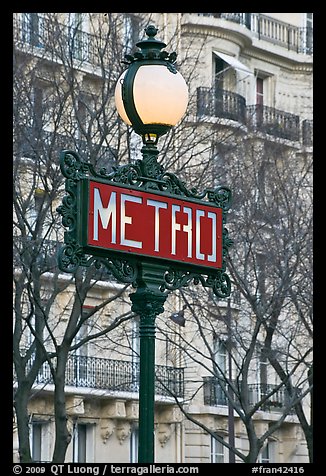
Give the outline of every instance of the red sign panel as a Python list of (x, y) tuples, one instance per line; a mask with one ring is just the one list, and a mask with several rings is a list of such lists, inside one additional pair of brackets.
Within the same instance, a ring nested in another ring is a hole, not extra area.
[(222, 209), (204, 204), (143, 191), (120, 187), (90, 180), (88, 190), (87, 245), (92, 247), (142, 255), (187, 263), (216, 269), (222, 267)]

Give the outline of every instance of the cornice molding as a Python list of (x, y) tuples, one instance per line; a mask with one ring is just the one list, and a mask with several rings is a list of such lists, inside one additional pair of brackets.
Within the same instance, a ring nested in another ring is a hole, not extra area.
[(255, 46), (251, 46), (250, 48), (246, 48), (242, 51), (241, 56), (249, 60), (254, 59), (262, 61), (288, 70), (292, 72), (301, 72), (308, 73), (312, 74), (313, 70), (313, 64), (309, 62), (304, 62), (296, 61), (295, 59), (281, 56), (274, 52), (269, 51), (259, 48)]
[(223, 26), (216, 25), (207, 25), (197, 24), (189, 22), (190, 23), (183, 23), (181, 27), (182, 30), (181, 33), (182, 36), (189, 35), (199, 35), (204, 37), (208, 36), (212, 38), (218, 38), (223, 39), (229, 41), (233, 43), (242, 49), (251, 45), (252, 41), (251, 35), (246, 32), (245, 30), (242, 32), (235, 30), (227, 29)]

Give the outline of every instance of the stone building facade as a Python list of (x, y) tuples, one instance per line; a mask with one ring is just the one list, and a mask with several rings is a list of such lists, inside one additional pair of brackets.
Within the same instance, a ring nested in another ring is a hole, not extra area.
[[(275, 142), (300, 160), (312, 154), (312, 70), (313, 66), (312, 13), (152, 13), (124, 14), (115, 14), (120, 36), (124, 38), (124, 53), (142, 36), (142, 28), (152, 22), (159, 28), (158, 36), (178, 53), (182, 73), (188, 82), (190, 97), (189, 107), (184, 121), (203, 138), (192, 147), (192, 164), (196, 167), (218, 142), (229, 145), (225, 135), (235, 132), (238, 142), (250, 138), (258, 151)], [(181, 326), (170, 317), (182, 311), (183, 302), (179, 293), (168, 298), (164, 314), (158, 318), (156, 350), (155, 461), (161, 463), (228, 463), (229, 451), (220, 441), (229, 441), (230, 425), (233, 425), (235, 447), (246, 454), (249, 448), (246, 428), (235, 412), (231, 420), (226, 395), (206, 368), (204, 347), (190, 309), (185, 309), (186, 326)], [(137, 317), (122, 322), (112, 339), (109, 333), (72, 351), (68, 358), (65, 389), (68, 426), (72, 436), (66, 455), (66, 462), (111, 462), (128, 463), (137, 461), (138, 425), (139, 340)], [(73, 38), (71, 58), (75, 75), (73, 80), (82, 85), (84, 95), (77, 111), (85, 126), (92, 107), (98, 107), (92, 96), (103, 80), (103, 71), (110, 75), (96, 55), (98, 28), (108, 28), (104, 14), (59, 14), (57, 25), (66, 24), (67, 39)], [(41, 72), (34, 96), (34, 113), (47, 95), (41, 87), (62, 71), (62, 82), (70, 82), (63, 60), (58, 61), (51, 49), (44, 51), (52, 34), (48, 14), (18, 13), (14, 15), (15, 48), (21, 68), (39, 68)], [(36, 378), (28, 405), (32, 459), (36, 461), (51, 461), (54, 444), (54, 387), (48, 363), (44, 362)], [(91, 312), (91, 316), (80, 329), (75, 342), (108, 325), (118, 316), (130, 312), (129, 291), (119, 294), (123, 286), (107, 277), (95, 279), (81, 307), (81, 314)], [(309, 461), (304, 435), (295, 412), (290, 409), (283, 422), (266, 441), (259, 455), (259, 462), (298, 463)], [(75, 291), (69, 276), (60, 273), (55, 279), (62, 287), (49, 311), (50, 327), (58, 339), (64, 332)], [(263, 435), (272, 423), (280, 419), (286, 405), (286, 392), (281, 387), (255, 411), (254, 424), (257, 435)], [(43, 183), (33, 184), (34, 171), (30, 171), (32, 153), (24, 135), (16, 140), (22, 142), (20, 166), (24, 171), (21, 189), (26, 194), (34, 187), (35, 204), (44, 191)], [(249, 379), (251, 404), (255, 404), (278, 383), (272, 370), (267, 371), (267, 382), (257, 380), (257, 369), (252, 369)], [(221, 339), (208, 329), (207, 337), (221, 366), (228, 366), (227, 330), (221, 321), (215, 328), (221, 330)], [(241, 320), (243, 302), (235, 291), (228, 307), (225, 302), (213, 303), (223, 318), (230, 312), (233, 320)], [(180, 151), (185, 147), (181, 136), (177, 136), (171, 150), (179, 167), (188, 157)], [(97, 152), (105, 166), (117, 160), (109, 146)], [(34, 338), (27, 327), (21, 335), (20, 346), (22, 356)], [(54, 270), (41, 273), (44, 290), (53, 287)], [(17, 427), (14, 427), (14, 460), (19, 461)], [(118, 298), (93, 314), (94, 308), (117, 293)], [(138, 138), (131, 135), (131, 153), (137, 158)], [(46, 136), (47, 142), (55, 130), (51, 116), (48, 121)], [(206, 427), (210, 433), (184, 415), (182, 408), (193, 418)], [(56, 240), (48, 240), (48, 248), (57, 251)], [(60, 130), (63, 148), (67, 148), (64, 133)], [(184, 352), (184, 342), (190, 342), (189, 352)], [(55, 198), (52, 211), (58, 206), (60, 197)], [(100, 128), (92, 137), (99, 142)], [(17, 265), (14, 276), (22, 272)], [(309, 414), (309, 399), (305, 406)], [(110, 97), (107, 104), (114, 107)], [(101, 16), (101, 25), (95, 16)], [(23, 118), (26, 127), (29, 119)]]

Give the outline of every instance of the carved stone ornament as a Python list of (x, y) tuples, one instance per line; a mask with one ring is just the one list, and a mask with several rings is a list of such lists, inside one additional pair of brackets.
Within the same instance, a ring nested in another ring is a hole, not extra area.
[(165, 446), (165, 445), (169, 440), (170, 439), (173, 432), (173, 428), (171, 424), (163, 423), (159, 423), (158, 426), (158, 439), (162, 448)]
[(116, 427), (115, 421), (112, 419), (102, 419), (101, 424), (101, 428), (100, 433), (104, 444), (106, 444), (108, 440), (112, 435), (113, 434)]
[(129, 437), (131, 432), (131, 425), (129, 421), (119, 421), (118, 425), (116, 428), (116, 435), (118, 439), (120, 444), (122, 445), (125, 440), (125, 439)]

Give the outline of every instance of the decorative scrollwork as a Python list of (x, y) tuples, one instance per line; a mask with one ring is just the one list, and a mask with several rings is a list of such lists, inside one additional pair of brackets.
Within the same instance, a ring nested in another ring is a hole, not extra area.
[(60, 168), (63, 175), (68, 179), (75, 181), (77, 181), (84, 177), (86, 173), (89, 169), (90, 164), (86, 163), (82, 161), (77, 153), (73, 151), (67, 150), (63, 150), (60, 155)]
[(58, 262), (60, 270), (65, 272), (72, 273), (76, 271), (79, 266), (83, 266), (88, 267), (94, 260), (94, 258), (85, 256), (83, 249), (76, 241), (77, 240), (70, 239), (69, 242), (62, 247), (59, 252), (58, 258)]
[(221, 207), (224, 212), (228, 210), (230, 208), (232, 196), (231, 190), (227, 187), (223, 186), (220, 186), (213, 190), (207, 190), (207, 196), (209, 201), (215, 203), (217, 207)]
[(224, 258), (226, 258), (227, 257), (229, 248), (234, 244), (234, 241), (229, 237), (228, 233), (228, 229), (225, 227), (223, 227), (223, 241), (222, 239), (223, 245), (222, 251), (223, 257), (223, 271), (225, 271), (225, 262)]
[(152, 25), (146, 26), (145, 32), (148, 37), (148, 39), (139, 42), (135, 45), (143, 49), (140, 51), (136, 51), (133, 55), (129, 54), (124, 55), (126, 61), (122, 61), (122, 62), (129, 65), (135, 61), (158, 60), (162, 61), (173, 74), (177, 73), (174, 63), (176, 62), (177, 54), (176, 52), (169, 53), (165, 51), (160, 51), (161, 48), (168, 46), (162, 42), (155, 39), (154, 38), (158, 31), (156, 27)]
[(141, 176), (141, 172), (139, 166), (135, 164), (130, 164), (117, 167), (113, 167), (113, 171), (107, 177), (110, 181), (122, 184), (138, 186), (142, 183)]
[(114, 258), (112, 259), (108, 258), (103, 259), (98, 259), (94, 262), (97, 269), (102, 265), (109, 271), (112, 273), (112, 274), (118, 281), (131, 284), (136, 288), (136, 282), (138, 274), (138, 268), (137, 263), (132, 260), (121, 260)]
[(213, 291), (216, 296), (222, 299), (227, 297), (230, 295), (231, 291), (231, 282), (229, 277), (225, 272), (221, 271), (219, 271), (216, 276), (208, 276), (204, 285), (206, 287), (211, 287)]
[(69, 191), (69, 195), (64, 196), (62, 201), (62, 205), (57, 207), (57, 211), (62, 217), (62, 224), (71, 231), (75, 230), (76, 226), (76, 197), (74, 193), (70, 192)]
[(205, 277), (201, 274), (185, 271), (175, 268), (169, 268), (164, 277), (164, 282), (161, 287), (161, 291), (169, 290), (172, 291), (187, 286), (192, 282), (196, 285), (200, 283), (205, 287), (211, 288), (216, 296), (220, 298), (225, 298), (229, 296), (231, 291), (231, 284), (230, 279), (226, 273), (220, 270), (216, 271), (216, 274)]
[(98, 174), (91, 164), (82, 161), (76, 152), (67, 150), (62, 151), (60, 157), (60, 164), (61, 170), (66, 179), (66, 194), (57, 210), (62, 217), (62, 224), (68, 229), (65, 233), (64, 245), (59, 254), (59, 266), (62, 271), (74, 273), (79, 266), (89, 266), (94, 263), (97, 268), (104, 266), (120, 282), (129, 283), (136, 287), (139, 283), (139, 266), (133, 257), (126, 259), (117, 259), (116, 255), (108, 250), (105, 258), (97, 256), (90, 256), (77, 239), (77, 210), (78, 182), (85, 177), (104, 178), (109, 182), (125, 185), (130, 187), (161, 192), (180, 198), (184, 197), (200, 201), (206, 198), (206, 202), (222, 209), (223, 227), (222, 252), (222, 267), (217, 270), (208, 270), (208, 276), (205, 272), (187, 271), (179, 266), (167, 267), (160, 290), (162, 292), (175, 290), (188, 285), (192, 283), (196, 285), (200, 283), (205, 287), (211, 288), (216, 296), (224, 298), (229, 296), (231, 288), (230, 280), (226, 273), (226, 259), (229, 247), (234, 243), (229, 237), (227, 228), (225, 227), (226, 213), (230, 207), (231, 199), (231, 192), (227, 187), (221, 186), (214, 189), (206, 189), (201, 192), (194, 188), (188, 189), (183, 181), (178, 178), (174, 173), (165, 171), (163, 167), (157, 160), (158, 150), (153, 142), (149, 141), (144, 143), (142, 150), (143, 159), (136, 162), (118, 167), (108, 174), (103, 169)]

